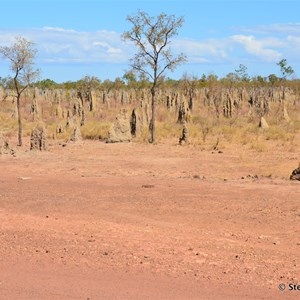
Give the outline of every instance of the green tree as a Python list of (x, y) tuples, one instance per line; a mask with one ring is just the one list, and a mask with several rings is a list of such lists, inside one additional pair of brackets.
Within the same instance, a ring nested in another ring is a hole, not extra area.
[(137, 81), (135, 73), (132, 71), (128, 71), (127, 73), (126, 71), (122, 78), (125, 82), (127, 86), (127, 87), (132, 88), (136, 88), (137, 86)]
[(212, 73), (211, 73), (207, 75), (206, 80), (209, 84), (216, 84), (218, 81), (218, 76), (216, 74)]
[(279, 81), (278, 77), (274, 74), (270, 74), (268, 77), (268, 79), (272, 86), (274, 86), (276, 83), (277, 82)]
[(182, 16), (178, 18), (173, 15), (167, 15), (163, 13), (155, 17), (150, 16), (145, 12), (139, 11), (136, 15), (128, 16), (127, 20), (132, 26), (131, 30), (124, 32), (123, 38), (134, 43), (138, 50), (137, 52), (131, 60), (131, 67), (151, 80), (152, 110), (151, 143), (155, 143), (155, 128), (156, 106), (156, 93), (159, 82), (166, 70), (173, 70), (181, 63), (187, 60), (183, 53), (176, 56), (173, 55), (169, 46), (172, 38), (178, 34), (178, 30), (182, 27), (184, 21)]
[(250, 79), (248, 74), (247, 67), (245, 65), (241, 64), (240, 64), (238, 69), (235, 70), (236, 74), (240, 81), (245, 82), (249, 82)]
[(4, 89), (14, 89), (14, 85), (13, 78), (12, 78), (9, 76), (5, 77), (0, 77), (0, 84), (3, 88)]
[(82, 90), (85, 92), (90, 92), (94, 89), (99, 89), (101, 84), (101, 82), (98, 78), (94, 76), (89, 76), (87, 75), (85, 76), (77, 82), (77, 90)]
[(58, 84), (54, 81), (50, 79), (46, 79), (39, 81), (35, 83), (35, 86), (41, 89), (54, 89), (58, 87)]
[(106, 79), (102, 82), (101, 86), (103, 91), (106, 91), (104, 92), (109, 93), (110, 91), (111, 90), (112, 90), (114, 86), (114, 81), (113, 83), (110, 79)]
[(200, 80), (202, 81), (200, 82), (206, 82), (207, 81), (207, 77), (206, 74), (203, 73)]
[(227, 83), (228, 81), (229, 85), (229, 88), (232, 89), (236, 83), (238, 83), (240, 79), (237, 73), (235, 73), (231, 72), (227, 74), (223, 81)]
[(121, 79), (123, 78), (117, 77), (116, 76), (114, 83), (114, 87), (117, 91), (118, 90), (124, 89), (125, 85), (125, 82)]
[(280, 68), (282, 76), (281, 80), (282, 78), (284, 81), (287, 77), (291, 77), (294, 73), (294, 71), (291, 66), (288, 66), (287, 64), (287, 60), (285, 59), (281, 59), (283, 60), (280, 60), (277, 64)]
[(34, 61), (37, 51), (34, 47), (34, 42), (29, 41), (22, 37), (16, 37), (14, 43), (10, 46), (4, 46), (0, 47), (0, 53), (2, 54), (3, 58), (9, 60), (10, 64), (10, 68), (13, 73), (13, 78), (14, 88), (16, 92), (17, 103), (18, 125), (18, 146), (22, 146), (22, 127), (21, 104), (21, 95), (29, 85), (37, 79), (39, 75), (39, 71), (33, 68), (34, 64)]
[(257, 76), (255, 77), (257, 78), (253, 78), (253, 79), (261, 84), (264, 84), (266, 80), (267, 79), (259, 75)]

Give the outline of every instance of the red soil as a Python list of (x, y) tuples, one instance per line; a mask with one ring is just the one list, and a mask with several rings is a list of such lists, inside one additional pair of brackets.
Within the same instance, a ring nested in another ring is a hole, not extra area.
[(288, 177), (292, 169), (298, 166), (298, 156), (278, 150), (268, 153), (257, 153), (241, 149), (227, 149), (222, 153), (202, 151), (197, 147), (187, 147), (160, 145), (116, 144), (104, 144), (100, 142), (90, 142), (62, 147), (55, 142), (47, 153), (18, 152), (16, 157), (0, 157), (0, 299), (204, 299), (300, 299), (300, 291), (279, 291), (278, 284), (300, 283), (300, 183), (288, 181)]

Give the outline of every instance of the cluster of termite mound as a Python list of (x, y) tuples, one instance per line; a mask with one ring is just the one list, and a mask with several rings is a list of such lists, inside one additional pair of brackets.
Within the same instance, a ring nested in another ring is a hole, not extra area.
[[(29, 89), (23, 94), (27, 103), (24, 109), (30, 117), (26, 117), (32, 122), (45, 123), (47, 128), (50, 124), (55, 124), (55, 131), (51, 136), (58, 138), (71, 130), (69, 140), (77, 141), (81, 139), (80, 129), (90, 120), (94, 118), (99, 122), (106, 121), (102, 119), (103, 112), (114, 111), (114, 118), (110, 119), (111, 127), (108, 134), (105, 138), (107, 142), (118, 142), (129, 141), (139, 136), (141, 132), (151, 128), (152, 124), (151, 113), (151, 92), (147, 89), (94, 89), (85, 87), (80, 89)], [(189, 124), (198, 113), (204, 108), (217, 118), (235, 119), (244, 114), (257, 119), (257, 125), (264, 129), (270, 127), (267, 120), (273, 104), (278, 112), (278, 118), (284, 122), (291, 122), (287, 108), (299, 104), (299, 96), (293, 89), (284, 87), (234, 88), (227, 88), (215, 86), (202, 88), (170, 89), (166, 88), (158, 90), (156, 100), (158, 107), (165, 109), (167, 114), (172, 115), (175, 123), (182, 124), (182, 132), (178, 133), (180, 145), (188, 143), (188, 130)], [(13, 101), (13, 92), (1, 90), (1, 101)], [(15, 117), (16, 113), (12, 111), (11, 116)]]

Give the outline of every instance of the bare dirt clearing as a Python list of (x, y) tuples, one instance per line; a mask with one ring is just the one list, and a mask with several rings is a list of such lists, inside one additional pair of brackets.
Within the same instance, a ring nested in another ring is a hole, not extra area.
[(160, 145), (118, 144), (107, 144), (86, 141), (80, 144), (52, 145), (49, 152), (18, 152), (16, 157), (0, 157), (0, 270), (0, 299), (299, 299), (300, 291), (278, 291), (278, 283), (300, 283), (300, 184), (288, 180), (290, 173), (298, 164), (299, 156), (278, 147), (272, 152), (257, 153), (244, 149), (227, 149), (223, 153), (204, 151), (192, 146), (187, 147)]

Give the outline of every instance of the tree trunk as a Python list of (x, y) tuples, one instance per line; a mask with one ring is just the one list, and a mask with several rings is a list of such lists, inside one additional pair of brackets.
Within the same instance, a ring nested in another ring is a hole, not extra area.
[(152, 98), (152, 118), (151, 122), (152, 120), (151, 135), (151, 143), (153, 144), (155, 141), (155, 123), (156, 107), (156, 97), (155, 86), (153, 86), (151, 90)]
[(22, 146), (22, 124), (21, 117), (20, 100), (20, 96), (22, 95), (17, 95), (17, 105), (18, 121), (18, 146)]

